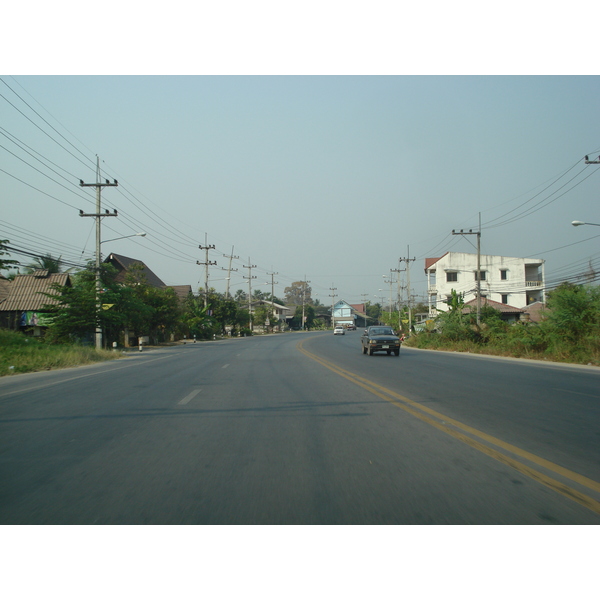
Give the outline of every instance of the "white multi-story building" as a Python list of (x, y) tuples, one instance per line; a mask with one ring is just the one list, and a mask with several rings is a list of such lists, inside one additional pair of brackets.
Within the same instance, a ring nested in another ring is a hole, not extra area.
[[(513, 307), (522, 308), (534, 302), (545, 302), (544, 286), (544, 260), (486, 255), (480, 255), (481, 285), (481, 296)], [(477, 254), (454, 252), (448, 252), (441, 257), (425, 259), (425, 271), (428, 282), (428, 301), (430, 318), (439, 312), (448, 310), (447, 300), (451, 295), (452, 289), (461, 294), (466, 302), (476, 297), (477, 285)]]

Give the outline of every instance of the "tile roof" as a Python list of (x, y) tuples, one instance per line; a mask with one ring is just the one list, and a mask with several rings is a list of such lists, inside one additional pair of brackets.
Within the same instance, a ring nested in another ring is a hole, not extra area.
[(51, 274), (46, 270), (37, 270), (33, 274), (25, 275), (16, 275), (14, 279), (10, 284), (8, 296), (4, 301), (0, 303), (0, 311), (39, 311), (46, 304), (51, 305), (58, 304), (57, 300), (46, 297), (43, 293), (54, 292), (51, 288), (51, 284), (67, 285), (70, 281), (70, 275), (67, 273), (55, 273)]
[(425, 271), (426, 271), (430, 268), (438, 261), (449, 253), (450, 252), (446, 252), (445, 254), (440, 257), (434, 258), (426, 258), (425, 261)]
[[(481, 307), (487, 305), (499, 311), (499, 312), (507, 314), (516, 313), (520, 314), (525, 312), (525, 310), (521, 309), (486, 298), (481, 298)], [(462, 312), (465, 313), (469, 313), (476, 308), (477, 300), (476, 298), (465, 303), (465, 307)]]

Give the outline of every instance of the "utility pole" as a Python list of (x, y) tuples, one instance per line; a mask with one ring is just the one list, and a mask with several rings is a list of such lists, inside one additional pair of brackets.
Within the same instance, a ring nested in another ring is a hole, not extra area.
[(251, 275), (251, 270), (257, 267), (257, 265), (252, 265), (249, 256), (249, 265), (244, 265), (244, 268), (248, 268), (249, 272), (249, 276), (242, 276), (246, 279), (248, 279), (249, 291), (248, 299), (249, 301), (249, 328), (251, 332), (253, 328), (252, 319), (252, 303), (251, 280), (256, 279), (257, 277)]
[(408, 306), (409, 328), (409, 336), (412, 330), (412, 316), (411, 301), (410, 278), (410, 262), (416, 261), (416, 258), (409, 258), (410, 254), (409, 246), (407, 246), (407, 251), (408, 257), (402, 258), (399, 259), (399, 262), (406, 262), (407, 282), (407, 294)]
[(226, 299), (230, 296), (229, 292), (230, 282), (230, 275), (232, 270), (237, 272), (237, 269), (232, 269), (232, 260), (235, 259), (239, 259), (239, 256), (234, 256), (233, 254), (234, 246), (232, 246), (232, 255), (224, 255), (225, 258), (229, 258), (229, 265), (227, 278), (226, 293)]
[(366, 293), (361, 293), (363, 294), (360, 294), (363, 301), (363, 305), (365, 310), (365, 322), (364, 324), (365, 328), (368, 327), (368, 318), (369, 318), (367, 314), (367, 299), (370, 295)]
[(474, 232), (471, 228), (467, 233), (462, 229), (458, 232), (452, 229), (452, 235), (477, 235), (477, 257), (476, 286), (476, 297), (477, 303), (476, 322), (478, 326), (480, 325), (481, 303), (481, 267), (480, 263), (481, 251), (481, 213), (479, 213), (479, 230)]
[(271, 276), (271, 299), (272, 305), (273, 315), (276, 316), (276, 311), (274, 307), (274, 285), (280, 283), (274, 281), (274, 276), (278, 274), (278, 272), (274, 272), (270, 273), (267, 273), (267, 275)]
[(80, 187), (96, 187), (96, 213), (85, 213), (80, 209), (80, 217), (94, 217), (96, 220), (96, 263), (95, 267), (96, 273), (96, 317), (95, 346), (97, 350), (102, 349), (102, 330), (100, 322), (100, 316), (101, 304), (100, 300), (101, 286), (100, 272), (101, 254), (101, 218), (111, 216), (115, 217), (119, 215), (115, 209), (112, 214), (107, 210), (101, 214), (101, 187), (116, 186), (119, 184), (115, 179), (111, 184), (107, 178), (104, 183), (100, 183), (100, 174), (99, 157), (97, 155), (96, 183), (85, 183), (80, 178)]
[(388, 280), (385, 279), (386, 276), (384, 274), (384, 283), (389, 283), (390, 285), (389, 309), (389, 316), (390, 324), (391, 326), (392, 305), (392, 293), (393, 275), (390, 275), (390, 279)]
[(398, 268), (396, 269), (390, 269), (391, 277), (393, 277), (393, 273), (397, 273), (397, 297), (398, 319), (398, 325), (400, 331), (402, 329), (401, 316), (401, 312), (400, 289), (400, 273), (404, 271), (404, 270)]
[[(332, 307), (331, 311), (332, 323), (332, 327), (335, 328), (334, 309), (335, 298), (336, 296), (335, 292), (338, 288), (332, 287), (330, 288), (329, 288), (332, 293), (328, 295), (332, 298)], [(333, 282), (332, 285), (333, 286)]]
[(303, 299), (302, 308), (302, 329), (304, 332), (305, 324), (305, 300), (306, 284), (310, 283), (310, 282), (306, 280), (306, 274), (305, 276), (305, 281), (304, 279), (303, 284), (302, 301)]
[(205, 233), (205, 246), (199, 245), (199, 250), (205, 250), (206, 253), (205, 262), (196, 261), (198, 265), (205, 265), (205, 284), (204, 282), (205, 308), (209, 307), (208, 306), (208, 270), (209, 266), (216, 265), (216, 261), (209, 261), (208, 254), (210, 249), (215, 249), (215, 245), (208, 245), (207, 240), (207, 233)]

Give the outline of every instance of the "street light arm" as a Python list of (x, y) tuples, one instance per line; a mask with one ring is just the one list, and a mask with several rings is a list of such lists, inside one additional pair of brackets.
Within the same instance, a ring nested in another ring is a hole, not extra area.
[(578, 221), (572, 221), (572, 225), (574, 226), (589, 225), (596, 226), (600, 226), (600, 224), (586, 222)]
[(141, 236), (143, 237), (147, 235), (146, 232), (139, 232), (141, 233), (131, 234), (133, 235), (124, 236), (112, 239), (106, 240), (100, 242), (101, 244), (104, 243), (132, 237)]

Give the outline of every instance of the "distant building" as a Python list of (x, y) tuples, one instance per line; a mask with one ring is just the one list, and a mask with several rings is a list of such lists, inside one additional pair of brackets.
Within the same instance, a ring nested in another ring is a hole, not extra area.
[[(536, 302), (545, 302), (545, 291), (544, 260), (487, 255), (480, 255), (480, 270), (481, 298), (487, 298), (498, 303), (515, 307), (524, 307)], [(477, 288), (477, 254), (449, 252), (440, 257), (425, 259), (425, 271), (428, 283), (428, 297), (429, 317), (435, 317), (439, 311), (445, 312), (448, 308), (446, 301), (451, 295), (452, 289), (463, 296), (465, 302), (475, 299)]]
[(343, 300), (340, 300), (333, 306), (332, 311), (332, 326), (335, 327), (335, 325), (355, 325), (354, 310), (352, 306)]

